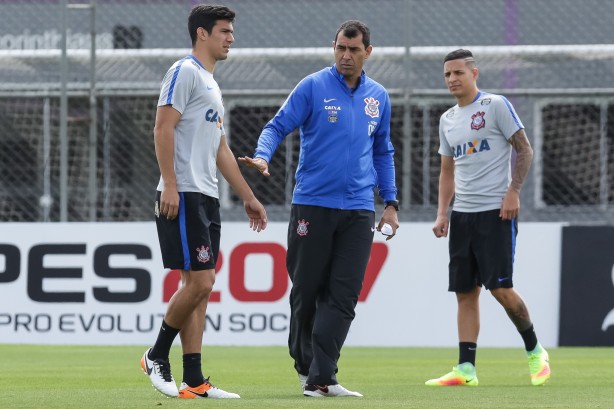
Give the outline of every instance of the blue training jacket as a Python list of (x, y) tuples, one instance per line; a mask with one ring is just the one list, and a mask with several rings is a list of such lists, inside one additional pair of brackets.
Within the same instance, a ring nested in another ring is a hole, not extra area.
[(269, 163), (274, 152), (283, 139), (296, 128), (300, 128), (300, 154), (292, 203), (339, 209), (361, 209), (374, 211), (374, 187), (378, 186), (379, 194), (385, 201), (397, 199), (393, 158), (394, 150), (390, 140), (390, 128), (391, 106), (388, 93), (382, 86), (362, 73), (357, 87), (352, 91), (334, 65), (306, 77), (294, 89), (276, 115), (264, 128), (259, 138), (255, 158), (262, 158)]

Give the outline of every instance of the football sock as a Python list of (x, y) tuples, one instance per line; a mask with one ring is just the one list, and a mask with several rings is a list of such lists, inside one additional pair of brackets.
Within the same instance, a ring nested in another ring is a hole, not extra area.
[(459, 342), (459, 364), (463, 363), (468, 362), (475, 366), (476, 352), (477, 348), (477, 344), (472, 342)]
[(195, 387), (199, 386), (204, 383), (205, 380), (202, 372), (201, 361), (201, 353), (190, 353), (183, 355), (183, 382), (184, 382), (191, 387)]
[(529, 328), (523, 331), (519, 332), (524, 342), (526, 351), (533, 351), (537, 345), (537, 338), (534, 330), (534, 326), (532, 324)]
[(201, 354), (197, 353), (192, 354), (183, 354), (183, 382), (194, 388), (201, 385), (205, 382), (201, 365)]
[(161, 359), (168, 360), (170, 350), (173, 342), (180, 330), (175, 328), (171, 327), (163, 320), (156, 342), (153, 347), (149, 354), (149, 359)]

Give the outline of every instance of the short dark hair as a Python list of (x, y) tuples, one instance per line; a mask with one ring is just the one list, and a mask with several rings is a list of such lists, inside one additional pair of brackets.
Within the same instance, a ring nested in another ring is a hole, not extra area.
[(196, 44), (197, 34), (197, 29), (201, 27), (211, 34), (213, 28), (218, 20), (226, 20), (230, 22), (234, 21), (236, 14), (234, 11), (223, 5), (206, 5), (203, 4), (193, 7), (189, 15), (188, 22), (188, 29), (192, 41), (192, 45)]
[(365, 24), (360, 21), (356, 20), (350, 20), (343, 23), (339, 28), (336, 33), (334, 41), (336, 42), (339, 34), (342, 32), (345, 37), (349, 38), (353, 38), (357, 37), (360, 32), (362, 35), (362, 41), (366, 49), (370, 44), (370, 30)]
[(446, 55), (443, 62), (444, 64), (449, 61), (453, 60), (462, 59), (466, 61), (466, 63), (475, 65), (475, 61), (473, 55), (471, 51), (466, 49), (458, 49), (456, 50), (451, 52)]

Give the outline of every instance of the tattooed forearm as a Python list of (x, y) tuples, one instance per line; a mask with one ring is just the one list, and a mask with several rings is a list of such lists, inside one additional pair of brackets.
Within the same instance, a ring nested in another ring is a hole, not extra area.
[(519, 193), (529, 171), (533, 157), (533, 151), (526, 135), (523, 129), (519, 129), (510, 139), (510, 142), (515, 150), (517, 155), (516, 156), (515, 165), (512, 172), (512, 179), (510, 187)]

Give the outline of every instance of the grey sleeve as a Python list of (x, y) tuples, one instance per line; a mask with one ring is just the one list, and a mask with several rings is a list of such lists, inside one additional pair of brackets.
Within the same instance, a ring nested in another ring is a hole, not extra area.
[(438, 151), (439, 154), (445, 156), (454, 156), (454, 153), (451, 148), (445, 137), (444, 124), (444, 116), (448, 112), (444, 113), (440, 119), (439, 124), (439, 133), (440, 145)]
[(501, 96), (502, 97), (494, 99), (497, 124), (498, 128), (507, 140), (520, 129), (524, 129), (524, 126), (520, 120), (513, 106), (505, 97)]
[(182, 64), (177, 67), (169, 70), (162, 82), (160, 97), (158, 102), (158, 106), (170, 105), (179, 112), (183, 114), (191, 95), (194, 84), (194, 73), (189, 64)]

